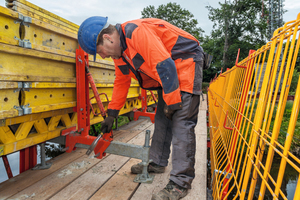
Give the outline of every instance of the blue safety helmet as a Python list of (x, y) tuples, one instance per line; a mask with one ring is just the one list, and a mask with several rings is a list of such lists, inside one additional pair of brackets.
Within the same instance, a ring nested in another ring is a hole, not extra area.
[(79, 28), (78, 33), (78, 42), (80, 46), (85, 52), (89, 54), (94, 55), (94, 61), (96, 60), (96, 56), (97, 50), (96, 52), (97, 44), (97, 38), (100, 33), (103, 29), (107, 28), (109, 24), (107, 23), (108, 17), (94, 16), (89, 18), (88, 18), (83, 22)]

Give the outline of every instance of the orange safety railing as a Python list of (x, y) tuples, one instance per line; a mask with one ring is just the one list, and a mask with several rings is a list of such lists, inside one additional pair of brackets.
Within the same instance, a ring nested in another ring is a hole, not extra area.
[[(265, 194), (270, 193), (273, 199), (288, 199), (286, 193), (282, 189), (283, 178), (287, 172), (287, 166), (296, 173), (300, 174), (300, 159), (291, 152), (291, 145), (297, 145), (297, 135), (300, 136), (299, 129), (298, 115), (300, 106), (300, 82), (299, 75), (295, 70), (296, 63), (300, 65), (299, 59), (300, 35), (300, 12), (297, 19), (287, 23), (282, 27), (276, 30), (271, 41), (256, 51), (250, 49), (248, 57), (238, 63), (239, 51), (235, 66), (215, 78), (210, 84), (208, 92), (209, 108), (209, 128), (211, 146), (210, 151), (213, 197), (213, 199), (265, 199)], [(298, 178), (293, 199), (300, 200), (300, 179)], [(299, 80), (295, 90), (291, 90), (292, 78)], [(275, 157), (279, 164), (279, 169), (272, 169)], [(295, 92), (294, 101), (288, 100), (289, 93)]]

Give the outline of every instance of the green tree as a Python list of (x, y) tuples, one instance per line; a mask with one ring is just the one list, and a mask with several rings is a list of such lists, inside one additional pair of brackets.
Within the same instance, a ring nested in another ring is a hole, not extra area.
[(209, 18), (213, 23), (213, 29), (210, 36), (204, 38), (203, 47), (206, 51), (214, 56), (212, 66), (219, 70), (234, 67), (238, 48), (241, 48), (240, 60), (248, 56), (249, 49), (253, 49), (255, 50), (259, 48), (267, 42), (267, 10), (262, 9), (263, 2), (260, 0), (253, 0), (227, 1), (225, 0), (225, 3), (219, 3), (220, 7), (216, 9), (210, 6), (206, 6), (209, 11)]
[(197, 27), (198, 23), (198, 22), (195, 18), (194, 20), (194, 15), (187, 10), (182, 8), (181, 7), (181, 6), (175, 3), (173, 3), (169, 2), (171, 3), (169, 3), (165, 5), (160, 5), (156, 10), (155, 7), (151, 5), (143, 9), (144, 10), (140, 13), (142, 14), (142, 18), (157, 18), (162, 19), (188, 32), (194, 36), (197, 40), (201, 41), (203, 40), (202, 33), (204, 32), (202, 28)]

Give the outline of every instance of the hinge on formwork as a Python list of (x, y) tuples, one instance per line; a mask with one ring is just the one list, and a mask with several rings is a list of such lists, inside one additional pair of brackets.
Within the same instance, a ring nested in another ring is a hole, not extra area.
[(23, 109), (23, 114), (31, 114), (32, 112), (32, 108), (28, 107), (31, 105), (29, 104), (25, 105), (20, 107)]
[(19, 46), (24, 48), (28, 48), (31, 49), (32, 47), (31, 42), (28, 40), (24, 40), (26, 39), (22, 40), (19, 38), (17, 38), (16, 36), (13, 38), (19, 41)]
[(23, 85), (22, 86), (24, 91), (30, 91), (29, 88), (32, 88), (32, 83), (30, 82), (23, 82)]
[[(23, 112), (24, 116), (26, 114), (31, 114), (32, 112), (32, 108), (28, 107), (31, 105), (29, 103), (26, 105), (21, 106), (22, 110), (23, 108)], [(29, 88), (32, 88), (32, 83), (30, 82), (23, 82), (22, 85), (22, 90), (25, 91), (29, 92), (30, 91)]]
[[(28, 107), (31, 105), (29, 104), (25, 105), (15, 105), (14, 108), (15, 109), (18, 111), (18, 116), (21, 116), (25, 114), (31, 114), (32, 112), (32, 108)], [(20, 92), (20, 90), (25, 91), (29, 91), (29, 88), (33, 87), (31, 86), (33, 85), (29, 82), (18, 82), (18, 89), (14, 90), (14, 92)], [(1, 120), (0, 122), (1, 124)]]
[(14, 109), (16, 109), (18, 112), (18, 116), (22, 116), (24, 114), (23, 110), (21, 106), (16, 106), (15, 104)]
[(25, 25), (29, 27), (29, 24), (27, 23), (32, 23), (32, 18), (27, 16), (25, 16), (20, 13), (17, 14), (19, 14), (18, 19), (21, 21), (15, 21), (15, 23), (23, 23), (23, 25)]
[[(18, 13), (18, 20), (14, 21), (14, 23), (20, 23), (20, 27), (25, 26), (29, 27), (29, 23), (32, 23), (32, 18), (27, 16), (25, 16), (20, 13)], [(25, 48), (30, 48), (31, 50), (32, 46), (32, 45), (30, 41), (28, 40), (23, 39), (23, 41), (21, 38), (17, 38), (16, 36), (13, 38), (19, 41), (19, 46)]]
[(18, 88), (14, 90), (14, 93), (19, 92), (20, 92), (20, 91), (23, 87), (23, 83), (21, 82), (16, 83), (18, 84)]

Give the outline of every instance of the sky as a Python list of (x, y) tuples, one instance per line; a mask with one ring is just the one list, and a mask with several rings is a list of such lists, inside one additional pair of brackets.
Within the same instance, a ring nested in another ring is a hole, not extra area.
[[(209, 5), (215, 8), (219, 6), (218, 1), (224, 2), (226, 0), (172, 0), (132, 0), (88, 0), (86, 1), (80, 0), (28, 0), (32, 3), (68, 20), (79, 25), (87, 18), (91, 16), (107, 16), (109, 20), (110, 24), (122, 23), (131, 20), (141, 18), (141, 12), (146, 6), (153, 5), (156, 9), (160, 5), (164, 4), (165, 5), (170, 2), (174, 2), (178, 4), (183, 8), (191, 12), (198, 21), (198, 27), (201, 27), (205, 31), (204, 35), (210, 35), (213, 24), (208, 18), (208, 11), (206, 7)], [(284, 0), (284, 9), (288, 10), (288, 12), (284, 14), (283, 19), (286, 22), (296, 19), (297, 15), (300, 11), (300, 0)], [(0, 0), (0, 5), (5, 7), (5, 0)]]

